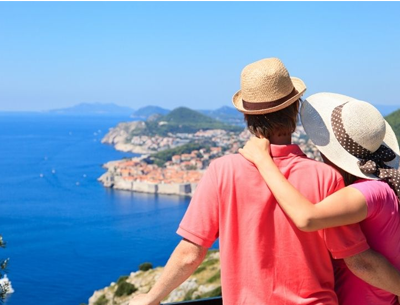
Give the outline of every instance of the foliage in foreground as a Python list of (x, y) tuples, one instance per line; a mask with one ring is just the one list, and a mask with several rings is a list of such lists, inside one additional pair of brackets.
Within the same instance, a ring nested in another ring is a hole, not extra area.
[(148, 262), (146, 262), (139, 265), (139, 270), (143, 271), (147, 271), (151, 269), (153, 269), (153, 267), (152, 263)]
[(396, 135), (398, 141), (400, 144), (400, 109), (396, 111), (385, 117), (387, 121), (391, 126), (393, 129)]
[(108, 300), (105, 295), (103, 295), (99, 297), (94, 304), (95, 305), (106, 305), (108, 304)]
[(126, 281), (128, 277), (126, 276), (122, 276), (124, 277), (120, 277), (117, 283), (117, 287), (118, 286), (114, 294), (116, 297), (120, 297), (126, 295), (130, 295), (138, 290), (134, 285)]

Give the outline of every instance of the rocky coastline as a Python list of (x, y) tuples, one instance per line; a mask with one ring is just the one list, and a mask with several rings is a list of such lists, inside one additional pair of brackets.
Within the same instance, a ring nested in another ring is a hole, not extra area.
[(101, 142), (105, 144), (113, 145), (115, 149), (121, 151), (126, 152), (130, 152), (140, 154), (148, 154), (154, 152), (144, 145), (140, 145), (133, 143), (127, 139), (131, 139), (131, 132), (139, 132), (146, 128), (145, 122), (141, 121), (136, 121), (132, 122), (123, 122), (118, 124), (115, 128), (111, 128), (107, 134), (104, 137)]
[[(218, 250), (209, 250), (205, 259), (195, 272), (183, 283), (168, 295), (162, 302), (165, 303), (177, 302), (202, 298), (211, 297), (220, 295), (220, 259)], [(142, 293), (147, 293), (155, 283), (163, 271), (164, 267), (158, 267), (147, 271), (140, 271), (133, 272), (122, 280), (121, 278), (116, 282), (112, 282), (108, 287), (98, 290), (90, 297), (88, 305), (108, 304), (121, 305), (128, 305), (130, 300), (136, 295)], [(117, 292), (122, 283), (127, 283), (131, 288), (125, 295)]]

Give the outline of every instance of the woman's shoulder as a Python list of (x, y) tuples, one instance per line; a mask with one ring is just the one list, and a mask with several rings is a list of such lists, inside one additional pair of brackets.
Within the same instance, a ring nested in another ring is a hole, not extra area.
[(353, 187), (357, 189), (366, 197), (367, 201), (374, 200), (395, 200), (396, 196), (394, 192), (390, 186), (385, 182), (381, 180), (376, 180), (360, 179), (348, 187)]
[(353, 187), (359, 188), (378, 189), (384, 189), (389, 188), (390, 190), (390, 186), (385, 182), (381, 180), (362, 179), (361, 178), (357, 180), (352, 184), (350, 185)]

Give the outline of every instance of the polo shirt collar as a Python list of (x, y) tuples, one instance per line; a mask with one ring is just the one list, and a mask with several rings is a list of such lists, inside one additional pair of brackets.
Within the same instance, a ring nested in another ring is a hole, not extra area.
[(286, 157), (298, 155), (296, 156), (304, 156), (304, 154), (298, 145), (294, 144), (284, 145), (277, 145), (271, 144), (270, 147), (271, 154), (273, 158)]

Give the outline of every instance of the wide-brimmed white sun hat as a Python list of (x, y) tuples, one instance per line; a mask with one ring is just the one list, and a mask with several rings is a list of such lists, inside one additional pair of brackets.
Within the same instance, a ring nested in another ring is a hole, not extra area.
[(399, 146), (395, 134), (390, 126), (375, 107), (368, 103), (343, 95), (331, 93), (317, 93), (307, 98), (302, 104), (300, 112), (303, 126), (308, 136), (320, 151), (333, 163), (350, 174), (361, 178), (372, 179), (384, 178), (382, 173), (380, 178), (373, 173), (376, 172), (375, 163), (380, 163), (383, 172), (383, 168), (388, 166), (396, 170), (399, 168)]
[(287, 107), (299, 99), (305, 93), (306, 86), (302, 80), (298, 78), (290, 76), (286, 68), (278, 58), (267, 58), (248, 65), (242, 70), (241, 77), (241, 90), (235, 93), (232, 99), (233, 104), (237, 109), (243, 113), (252, 115), (269, 113), (277, 111)]

